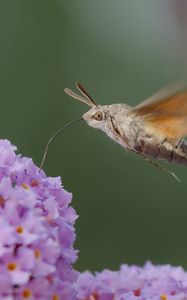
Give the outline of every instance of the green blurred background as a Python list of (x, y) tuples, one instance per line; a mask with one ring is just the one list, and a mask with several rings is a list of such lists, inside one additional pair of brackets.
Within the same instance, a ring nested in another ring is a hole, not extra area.
[[(134, 105), (165, 85), (187, 77), (187, 2), (183, 0), (96, 0), (92, 1), (84, 0), (5, 0), (0, 2), (0, 98), (1, 103), (0, 132), (1, 138), (7, 138), (17, 145), (19, 152), (34, 159), (35, 163), (40, 164), (45, 144), (51, 134), (62, 125), (82, 115), (88, 108), (65, 95), (63, 90), (65, 86), (73, 88), (76, 80), (81, 81), (99, 104), (108, 104), (122, 102)], [(51, 146), (44, 169), (49, 176), (61, 176), (66, 189), (73, 192), (73, 205), (80, 216), (76, 224), (77, 234), (76, 247), (80, 250), (79, 259), (76, 265), (78, 269), (100, 270), (104, 268), (117, 269), (121, 263), (142, 264), (148, 259), (156, 263), (170, 263), (187, 267), (187, 168), (181, 166), (169, 165), (183, 181), (179, 183), (166, 173), (161, 172), (133, 154), (125, 152), (120, 146), (110, 141), (103, 133), (88, 127), (84, 122), (66, 130), (63, 135), (58, 137)]]

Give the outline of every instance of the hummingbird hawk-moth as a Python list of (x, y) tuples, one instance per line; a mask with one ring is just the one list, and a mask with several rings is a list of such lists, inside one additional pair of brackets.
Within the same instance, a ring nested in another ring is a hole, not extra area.
[[(187, 93), (184, 89), (184, 84), (176, 84), (161, 90), (135, 107), (132, 107), (124, 103), (107, 105), (97, 105), (95, 101), (88, 93), (84, 87), (80, 83), (76, 83), (76, 86), (81, 95), (78, 94), (67, 88), (64, 90), (69, 96), (86, 104), (92, 108), (81, 117), (64, 126), (67, 126), (84, 118), (89, 126), (102, 130), (112, 139), (118, 143), (124, 148), (135, 153), (140, 155), (165, 171), (169, 172), (177, 179), (174, 173), (161, 166), (151, 159), (159, 159), (180, 164), (187, 165), (187, 142), (183, 139), (187, 134)], [(63, 127), (52, 136), (47, 145), (41, 166), (43, 166), (44, 161), (48, 148), (49, 144), (56, 135), (64, 129)]]

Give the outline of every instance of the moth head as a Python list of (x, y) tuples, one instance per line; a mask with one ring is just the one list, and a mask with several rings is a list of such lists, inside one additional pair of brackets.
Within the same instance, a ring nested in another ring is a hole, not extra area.
[(108, 117), (108, 114), (105, 108), (107, 107), (99, 105), (92, 108), (87, 112), (83, 115), (83, 119), (88, 123), (88, 125), (95, 128), (104, 129), (105, 124)]
[(81, 84), (77, 82), (76, 84), (77, 90), (82, 94), (80, 95), (67, 88), (64, 90), (68, 95), (77, 100), (86, 104), (92, 108), (86, 113), (81, 117), (89, 124), (87, 125), (89, 125), (95, 128), (102, 128), (103, 124), (107, 117), (107, 113), (105, 111), (104, 106), (98, 105), (96, 105), (95, 100), (90, 96), (86, 90)]

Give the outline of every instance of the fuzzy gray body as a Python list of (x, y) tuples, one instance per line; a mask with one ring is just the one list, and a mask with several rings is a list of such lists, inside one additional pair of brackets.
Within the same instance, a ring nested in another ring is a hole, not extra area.
[[(100, 129), (106, 133), (107, 135), (118, 143), (124, 148), (142, 156), (146, 158), (149, 157), (165, 160), (169, 162), (175, 162), (175, 163), (187, 165), (187, 141), (183, 140), (177, 145), (172, 145), (169, 141), (165, 140), (160, 140), (159, 137), (152, 135), (148, 132), (144, 126), (143, 122), (141, 122), (141, 118), (135, 115), (131, 114), (133, 108), (125, 104), (113, 104), (104, 106), (98, 105), (92, 108), (86, 113), (83, 116), (86, 122), (92, 127)], [(94, 119), (94, 115), (100, 111), (103, 115), (103, 120), (99, 120)]]

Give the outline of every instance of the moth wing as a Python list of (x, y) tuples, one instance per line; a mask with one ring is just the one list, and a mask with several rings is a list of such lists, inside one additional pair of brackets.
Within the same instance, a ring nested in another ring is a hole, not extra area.
[(178, 83), (178, 84), (171, 86), (161, 90), (152, 96), (148, 99), (141, 103), (133, 109), (132, 109), (131, 113), (136, 119), (139, 124), (145, 131), (149, 135), (154, 136), (160, 140), (169, 140), (173, 145), (177, 144), (179, 140), (186, 136), (187, 136), (187, 92), (185, 91), (186, 85), (183, 83)]
[(187, 90), (187, 83), (182, 81), (172, 84), (167, 86), (159, 90), (148, 98), (137, 105), (134, 109), (135, 110), (148, 105), (148, 104), (155, 103), (162, 101), (163, 101), (167, 98), (169, 98), (178, 94), (182, 92), (183, 91)]

